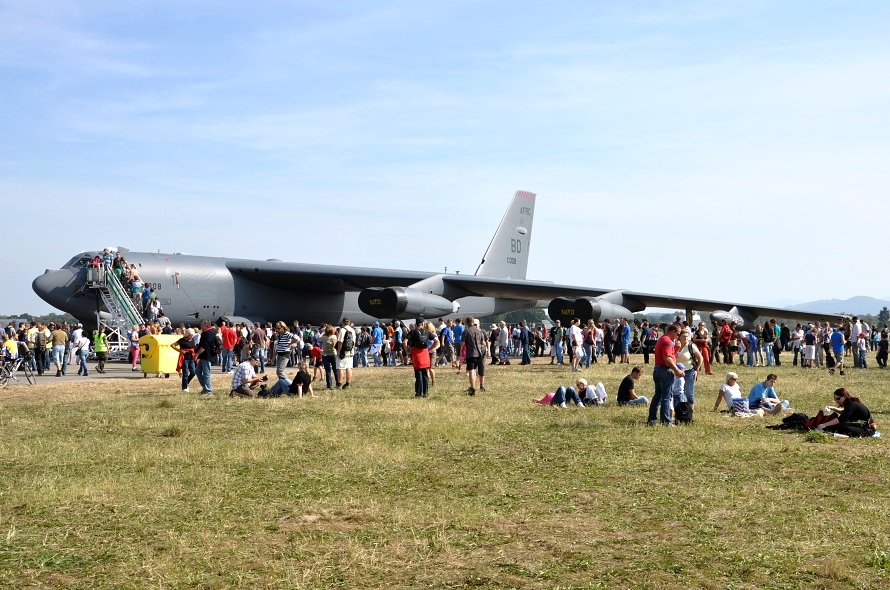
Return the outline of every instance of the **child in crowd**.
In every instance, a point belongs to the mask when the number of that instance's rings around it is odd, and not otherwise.
[[[866,354],[869,349],[869,342],[867,337],[860,337],[857,342],[857,345],[859,349],[860,361],[860,368],[867,369]]]

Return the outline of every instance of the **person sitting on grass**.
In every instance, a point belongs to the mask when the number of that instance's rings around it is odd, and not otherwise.
[[[713,411],[718,411],[720,407],[721,401],[725,400],[728,410],[733,413],[734,405],[733,400],[743,400],[738,383],[738,377],[737,373],[731,371],[726,374],[725,383],[721,385],[718,391],[718,395],[714,405]]]
[[[299,364],[299,369],[294,379],[290,384],[288,391],[289,395],[296,395],[299,399],[305,395],[313,397],[317,397],[312,388],[312,379],[309,374],[309,362],[304,358]]]
[[[642,369],[636,365],[629,375],[624,378],[619,386],[617,394],[617,403],[619,406],[626,405],[648,405],[649,401],[645,396],[638,396],[635,392],[635,388],[634,381],[638,380],[642,374]]]
[[[594,405],[601,406],[606,404],[607,393],[603,384],[599,382],[594,386],[589,386],[587,380],[579,377],[576,381],[576,385],[578,388],[578,394],[587,405]]]
[[[317,397],[311,387],[312,379],[309,373],[309,361],[304,357],[299,364],[299,369],[293,381],[289,379],[285,376],[281,377],[271,388],[267,388],[266,385],[261,385],[258,397],[267,398],[275,398],[283,396],[281,395],[296,396],[301,399],[304,394],[308,396]]]
[[[840,388],[834,391],[834,398],[838,406],[827,406],[826,410],[834,413],[829,420],[817,425],[816,429],[832,433],[837,436],[852,437],[870,437],[876,435],[875,423],[868,409],[858,397],[854,397],[844,388]]]
[[[562,408],[567,408],[566,400],[568,399],[574,402],[577,407],[581,408],[585,407],[575,388],[571,387],[560,386],[553,392],[548,393],[539,399],[533,399],[534,403],[542,406],[547,405],[554,406],[558,406]]]
[[[763,382],[760,382],[751,388],[748,398],[748,403],[750,411],[755,411],[762,408],[765,412],[773,415],[781,413],[784,409],[790,406],[788,400],[779,400],[774,387],[778,377],[774,374],[769,374]]]
[[[235,397],[251,398],[255,397],[254,389],[263,381],[268,379],[266,375],[256,376],[255,369],[260,365],[260,356],[257,354],[252,354],[248,361],[243,362],[238,365],[233,375],[230,396]]]

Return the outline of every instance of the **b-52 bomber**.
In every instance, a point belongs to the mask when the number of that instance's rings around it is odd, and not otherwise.
[[[758,316],[837,321],[839,316],[769,307],[526,280],[536,194],[517,190],[474,275],[438,273],[285,262],[278,260],[255,260],[127,251],[120,248],[129,264],[134,264],[144,285],[154,290],[165,313],[174,324],[196,325],[201,319],[255,322],[297,319],[311,324],[340,323],[345,316],[360,325],[379,319],[406,319],[469,316],[484,317],[522,309],[547,308],[551,319],[601,320],[628,317],[649,307],[708,312],[712,321],[727,319],[749,327]],[[89,251],[73,256],[60,270],[48,270],[33,281],[33,290],[51,305],[74,316],[90,328],[109,316],[109,311],[89,278],[91,259],[103,252]]]

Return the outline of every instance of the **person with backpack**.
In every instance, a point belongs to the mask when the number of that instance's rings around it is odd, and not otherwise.
[[[694,411],[695,395],[695,387],[697,379],[703,363],[703,356],[696,346],[691,340],[691,331],[687,328],[683,328],[680,332],[676,345],[676,359],[679,367],[681,363],[684,367],[684,388],[686,400]]]
[[[407,339],[415,380],[415,398],[427,398],[430,384],[429,377],[429,372],[431,365],[431,355],[439,346],[439,340],[434,330],[430,330],[431,325],[424,324],[423,319],[419,319],[408,334]]]
[[[202,387],[201,395],[209,396],[213,396],[213,391],[211,379],[211,361],[221,350],[220,342],[217,338],[217,331],[208,318],[201,320],[201,331],[196,353],[197,361],[196,375]]]
[[[527,365],[531,364],[530,348],[531,342],[531,335],[526,320],[522,320],[519,329],[519,344],[521,351],[522,359],[520,363],[522,365]]]
[[[351,382],[354,351],[357,339],[355,330],[352,326],[349,318],[343,318],[342,324],[337,333],[337,342],[336,346],[337,354],[338,384],[338,389],[348,389]]]

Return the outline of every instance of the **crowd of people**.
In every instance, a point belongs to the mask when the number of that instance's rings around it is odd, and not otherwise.
[[[138,370],[140,337],[151,334],[174,334],[180,337],[172,346],[179,354],[177,369],[185,393],[197,376],[202,395],[213,395],[211,372],[214,365],[232,376],[230,395],[243,397],[289,395],[316,395],[311,384],[322,377],[327,390],[349,389],[354,368],[376,366],[413,366],[416,398],[425,398],[435,383],[435,370],[446,365],[468,375],[468,396],[485,390],[485,365],[506,365],[518,358],[523,365],[549,352],[550,364],[571,366],[573,373],[598,362],[630,363],[630,352],[643,352],[644,364],[654,357],[654,393],[650,399],[635,392],[635,383],[644,371],[635,366],[618,387],[617,404],[649,405],[648,424],[673,424],[678,404],[694,409],[698,374],[711,374],[714,364],[780,367],[782,352],[792,353],[792,365],[808,368],[825,367],[844,375],[845,358],[852,357],[852,367],[867,369],[869,353],[875,351],[878,366],[887,367],[888,329],[875,330],[857,318],[835,326],[820,322],[792,327],[772,319],[747,331],[726,320],[708,330],[704,322],[692,327],[681,321],[661,326],[625,319],[582,324],[577,318],[564,327],[558,320],[553,327],[498,323],[483,331],[477,318],[442,319],[407,324],[398,320],[357,327],[347,317],[338,325],[308,326],[296,321],[248,325],[202,320],[200,327],[174,326],[159,309],[153,318],[127,332],[131,370]],[[62,377],[76,363],[78,375],[89,376],[89,358],[96,357],[95,371],[103,374],[110,345],[104,325],[89,335],[80,324],[37,323],[6,326],[1,352],[7,359],[23,355],[39,376],[54,369]],[[778,376],[773,372],[743,395],[735,372],[729,371],[716,396],[715,411],[725,402],[727,411],[738,416],[759,416],[790,411],[788,400],[780,400],[774,390]],[[561,386],[535,403],[565,407],[568,403],[601,405],[607,396],[579,377],[572,386]],[[112,262],[100,261],[100,267],[122,272],[127,266],[118,252]],[[274,367],[278,380],[271,388],[266,385],[265,369]],[[284,369],[298,367],[297,375],[291,380]]]

